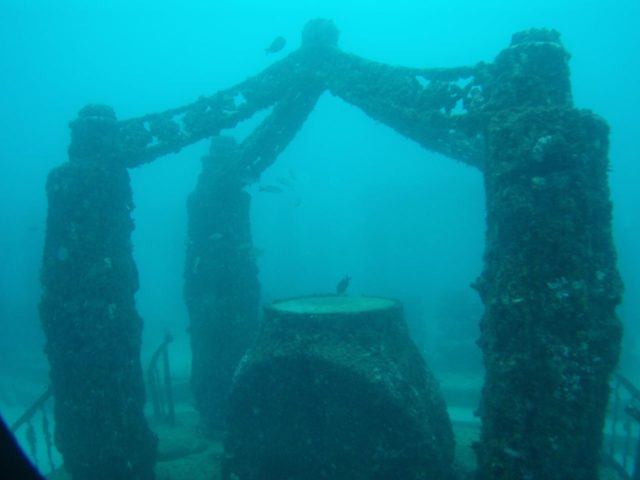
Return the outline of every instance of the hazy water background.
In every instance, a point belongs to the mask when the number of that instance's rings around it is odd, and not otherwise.
[[[300,31],[307,20],[318,17],[332,18],[341,31],[340,48],[370,59],[398,65],[444,67],[490,61],[508,44],[512,33],[532,27],[558,28],[570,54],[575,105],[600,113],[611,124],[611,174],[615,235],[627,295],[619,311],[626,324],[627,353],[634,349],[640,323],[640,223],[638,189],[640,184],[639,141],[640,3],[636,0],[588,1],[468,1],[454,0],[422,1],[188,2],[112,0],[108,2],[3,0],[0,6],[0,342],[0,375],[44,366],[37,306],[40,292],[39,275],[46,212],[45,179],[49,170],[65,161],[69,137],[68,123],[88,102],[109,104],[121,120],[182,105],[252,76],[299,45]],[[422,325],[428,335],[442,297],[465,290],[481,271],[484,233],[484,202],[482,178],[478,171],[424,150],[340,100],[324,94],[302,130],[273,167],[263,175],[263,185],[283,176],[295,177],[295,192],[271,195],[254,190],[253,223],[255,244],[265,252],[258,260],[265,301],[277,297],[332,290],[343,273],[353,277],[350,293],[372,293],[403,298],[414,325]],[[186,343],[187,317],[181,294],[186,226],[185,196],[193,189],[207,142],[203,142],[131,172],[136,208],[134,242],[141,286],[136,300],[145,322],[143,358],[160,342],[166,329]],[[279,34],[289,39],[283,53],[267,57],[263,49]]]

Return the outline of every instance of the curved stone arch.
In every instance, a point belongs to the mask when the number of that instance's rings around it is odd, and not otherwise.
[[[412,68],[391,66],[367,60],[340,50],[337,45],[337,30],[331,21],[317,20],[308,23],[303,32],[303,42],[300,48],[246,81],[185,106],[120,122],[118,135],[121,154],[128,168],[152,161],[159,156],[177,151],[192,143],[218,134],[268,107],[285,108],[294,118],[285,121],[285,116],[267,118],[259,128],[272,128],[268,125],[275,121],[280,129],[290,123],[292,128],[299,122],[307,104],[326,90],[359,108],[372,118],[386,124],[426,148],[481,168],[484,154],[481,117],[483,104],[481,80],[486,69],[484,65],[455,68]],[[318,37],[328,39],[326,43],[314,39]],[[266,136],[263,148],[269,148]]]

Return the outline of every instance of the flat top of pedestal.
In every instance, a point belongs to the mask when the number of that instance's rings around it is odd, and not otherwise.
[[[378,297],[326,295],[328,296],[316,296],[302,297],[274,302],[271,307],[277,310],[291,313],[314,314],[349,313],[383,310],[394,306],[398,303],[394,300]]]

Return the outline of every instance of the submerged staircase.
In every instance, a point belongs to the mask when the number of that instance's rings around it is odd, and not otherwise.
[[[172,339],[168,336],[154,354],[147,370],[148,386],[148,414],[152,428],[160,439],[159,458],[156,470],[177,479],[193,477],[194,469],[210,479],[223,452],[222,433],[214,438],[206,438],[199,430],[198,414],[194,411],[189,379],[172,377],[169,368],[168,347]],[[613,378],[609,411],[605,427],[605,440],[602,450],[603,467],[608,473],[601,478],[628,480],[640,480],[640,389],[624,376],[618,374]],[[475,468],[475,456],[471,445],[479,439],[480,421],[474,413],[479,401],[483,375],[446,374],[440,376],[441,390],[446,401],[456,437],[456,463],[462,476],[470,478]],[[49,386],[9,427],[33,463],[52,480],[70,479],[60,464],[60,457],[53,444],[53,423],[52,418],[53,390]],[[45,458],[41,456],[44,448]]]

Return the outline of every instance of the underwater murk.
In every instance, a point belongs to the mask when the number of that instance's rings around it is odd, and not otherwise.
[[[220,479],[225,480],[441,480],[639,479],[640,471],[639,234],[636,111],[640,106],[637,87],[640,4],[630,0],[614,2],[412,2],[212,3],[198,0],[181,6],[160,2],[9,2],[0,17],[3,172],[0,179],[0,411],[3,421],[3,478],[142,480]]]

